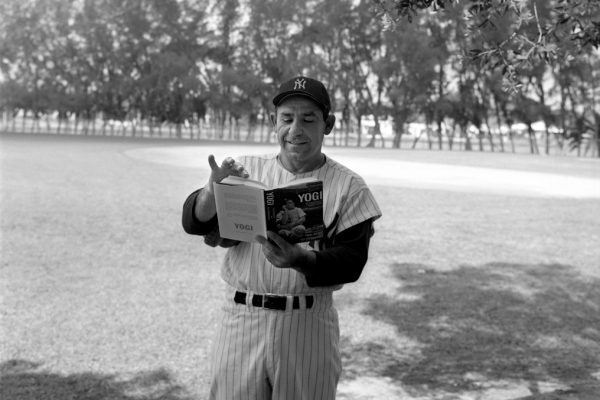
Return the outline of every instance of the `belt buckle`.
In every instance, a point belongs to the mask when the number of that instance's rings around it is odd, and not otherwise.
[[[268,295],[264,295],[263,298],[263,302],[262,307],[266,309],[277,309],[276,304],[275,306],[276,300],[277,299],[273,296]]]

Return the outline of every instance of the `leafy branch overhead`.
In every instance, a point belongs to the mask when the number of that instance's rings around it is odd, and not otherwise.
[[[374,0],[376,12],[389,29],[394,29],[405,21],[412,23],[418,12],[442,12],[452,7],[460,9],[468,26],[472,48],[463,56],[468,60],[476,63],[483,68],[501,71],[507,88],[515,92],[520,86],[520,77],[522,69],[530,69],[539,61],[552,65],[560,60],[561,64],[568,63],[591,47],[597,51],[600,47],[600,0],[555,0],[551,1],[513,0]]]

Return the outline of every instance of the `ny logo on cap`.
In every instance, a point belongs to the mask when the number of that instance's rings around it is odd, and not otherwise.
[[[301,90],[306,90],[305,86],[306,82],[306,80],[304,79],[299,79],[296,79],[294,83],[294,90],[303,89]]]

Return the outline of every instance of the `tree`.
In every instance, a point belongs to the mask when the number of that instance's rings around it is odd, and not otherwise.
[[[471,49],[469,60],[486,65],[490,69],[500,68],[510,90],[518,90],[519,84],[518,68],[536,59],[542,59],[550,63],[567,56],[571,49],[569,44],[565,50],[562,46],[569,41],[575,43],[579,53],[587,51],[591,47],[600,48],[600,3],[596,0],[552,0],[548,2],[515,0],[472,0],[467,3],[456,0],[373,0],[380,17],[391,27],[405,19],[410,22],[417,13],[427,9],[437,11],[452,7],[464,7],[466,11],[465,16],[473,35],[482,43],[482,47]],[[502,41],[486,40],[487,33],[500,25],[505,25],[505,21],[510,21],[510,29]],[[542,22],[539,11],[542,7],[548,11],[546,20]]]
[[[384,45],[385,54],[373,64],[373,69],[384,84],[390,104],[390,112],[394,119],[395,136],[392,147],[399,148],[401,143],[401,139],[407,123],[412,122],[425,113],[429,116],[426,120],[428,124],[432,123],[433,117],[432,113],[426,113],[434,88],[433,84],[438,76],[435,69],[438,58],[430,36],[424,35],[421,27],[407,25],[395,30],[386,32]]]

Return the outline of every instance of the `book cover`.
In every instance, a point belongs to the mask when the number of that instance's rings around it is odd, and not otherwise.
[[[231,176],[226,178],[220,183],[215,183],[214,188],[220,232],[221,237],[236,240],[251,242],[258,235],[266,237],[267,230],[274,231],[291,243],[300,243],[319,239],[323,237],[323,182],[313,178],[308,178],[297,180],[276,188],[268,188],[260,182],[242,178]]]

